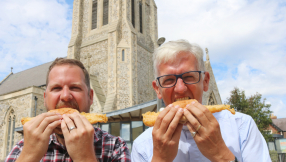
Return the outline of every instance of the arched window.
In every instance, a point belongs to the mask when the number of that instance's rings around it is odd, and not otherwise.
[[[122,61],[125,61],[125,52],[126,51],[122,50]]]
[[[109,4],[109,0],[104,0],[103,3],[103,25],[109,24],[108,23],[108,12]]]
[[[98,0],[93,0],[92,11],[92,29],[98,28],[97,27],[97,10]]]
[[[136,0],[131,0],[131,8],[132,12],[131,10],[132,14],[131,12],[132,16],[132,24],[135,29],[135,2],[134,1]]]
[[[6,150],[6,154],[7,156],[10,150],[10,143],[11,129],[11,116],[9,116],[9,117],[8,121],[9,119],[8,124],[9,122],[8,127],[8,132],[7,139],[7,143],[6,148],[7,146]]]
[[[142,12],[143,8],[141,0],[139,3],[139,13],[140,27],[140,32],[143,33],[143,17]]]
[[[6,155],[8,155],[8,154],[12,148],[12,147],[14,144],[14,138],[15,122],[15,118],[16,118],[14,114],[13,116],[14,111],[12,110],[11,109],[9,116],[8,115],[7,128],[8,126],[7,130],[6,151]]]
[[[211,93],[209,97],[207,105],[217,105],[217,104],[214,93],[215,92],[211,92]]]

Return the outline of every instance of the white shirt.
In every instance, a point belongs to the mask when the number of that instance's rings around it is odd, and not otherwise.
[[[256,161],[263,162],[271,162],[267,145],[265,140],[260,132],[257,127],[253,119],[249,116],[238,112],[233,116],[229,111],[225,110],[220,112],[213,114],[219,123],[222,136],[224,140],[226,145],[230,150],[237,158],[241,162],[252,162]],[[176,157],[173,162],[211,162],[205,157],[204,157],[197,147],[195,142],[186,126],[184,126],[180,138],[178,152]],[[152,128],[148,129],[144,132],[134,141],[132,149],[131,158],[132,162],[151,162],[153,154]]]

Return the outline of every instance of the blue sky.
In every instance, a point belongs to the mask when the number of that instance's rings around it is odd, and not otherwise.
[[[286,1],[280,0],[275,1],[261,0],[248,1],[244,0],[202,0],[198,1],[192,0],[180,0],[180,3],[173,0],[155,0],[158,8],[158,17],[159,37],[165,37],[167,41],[181,39],[185,39],[192,43],[197,43],[203,48],[208,48],[211,62],[221,97],[224,102],[235,86],[244,90],[247,96],[253,95],[257,92],[262,94],[262,97],[267,99],[266,102],[272,104],[271,109],[278,118],[286,118],[286,27]],[[0,80],[4,79],[10,72],[10,68],[13,67],[13,72],[16,73],[24,70],[53,60],[57,57],[63,57],[67,55],[67,48],[71,35],[71,30],[72,0],[27,0],[23,1],[15,0],[0,0]]]

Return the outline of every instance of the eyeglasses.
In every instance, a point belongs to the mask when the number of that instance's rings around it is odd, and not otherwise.
[[[190,71],[177,75],[165,75],[158,77],[157,78],[158,81],[160,86],[163,88],[169,88],[175,86],[177,82],[178,78],[181,78],[185,84],[195,84],[199,82],[201,77],[201,73],[206,73],[203,71]]]

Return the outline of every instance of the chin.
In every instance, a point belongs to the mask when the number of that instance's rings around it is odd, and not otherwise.
[[[58,137],[62,138],[63,140],[64,138],[61,128],[58,128],[58,127],[54,129],[53,134],[54,132],[57,136]]]
[[[64,138],[63,134],[56,134],[57,136],[63,139],[64,139]]]

